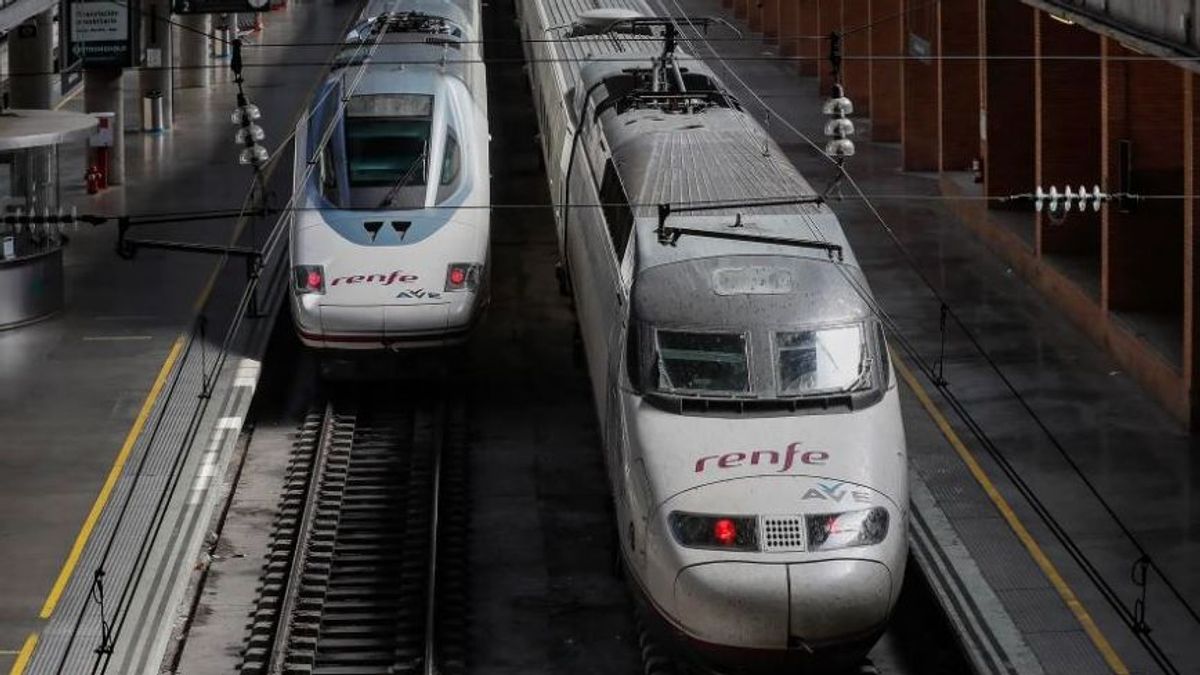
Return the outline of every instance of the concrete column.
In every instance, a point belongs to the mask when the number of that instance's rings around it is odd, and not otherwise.
[[[1100,35],[1075,25],[1066,25],[1038,11],[1035,27],[1035,54],[1039,57],[1035,63],[1035,184],[1045,188],[1083,185],[1089,188],[1099,183],[1102,158],[1100,144],[1101,129]],[[1100,271],[1100,215],[1090,211],[1073,215],[1062,224],[1052,224],[1043,213],[1038,219],[1037,240],[1039,254],[1082,256],[1087,267],[1093,268],[1097,284]],[[1076,56],[1080,60],[1062,60]]]
[[[1184,134],[1184,192],[1186,196],[1184,220],[1184,301],[1183,372],[1187,388],[1190,417],[1189,427],[1195,429],[1200,422],[1200,326],[1200,260],[1200,239],[1196,230],[1199,222],[1200,208],[1196,198],[1199,193],[1197,171],[1200,155],[1197,151],[1197,144],[1200,139],[1200,92],[1196,76],[1189,71],[1183,70],[1184,107],[1183,112]]]
[[[53,70],[53,44],[55,27],[51,10],[47,10],[32,17],[8,33],[10,84],[10,106],[14,108],[47,109],[52,107],[54,82],[51,74]]]
[[[985,61],[984,83],[986,136],[983,144],[985,193],[989,196],[1002,196],[1029,192],[1035,185],[1035,144],[1034,65],[1030,59],[995,58]],[[1028,56],[1034,54],[1035,11],[1027,5],[1009,0],[985,0],[984,22],[985,26],[984,45],[989,57]],[[989,208],[1028,210],[1032,219],[1032,210],[1027,204],[989,202]]]
[[[140,72],[140,89],[143,96],[152,91],[161,92],[163,100],[163,119],[164,129],[171,129],[173,118],[173,94],[172,69],[173,47],[170,0],[143,0],[143,14],[146,44],[147,64]],[[154,67],[156,57],[158,67]]]
[[[941,130],[940,167],[942,171],[965,171],[971,167],[972,161],[980,157],[980,114],[979,79],[980,62],[976,59],[949,59],[940,63],[939,125]],[[979,0],[938,3],[939,52],[942,56],[975,57],[979,55]]]
[[[901,126],[903,103],[903,63],[900,58],[904,53],[904,22],[901,13],[903,0],[871,0],[870,12],[874,23],[869,31],[871,62],[870,95],[872,140],[883,142],[899,142],[901,138]]]
[[[1150,194],[1180,194],[1184,187],[1184,160],[1183,83],[1177,67],[1163,60],[1121,60],[1137,54],[1109,39],[1105,78],[1108,190]],[[1162,329],[1168,322],[1182,322],[1183,290],[1184,206],[1181,200],[1151,200],[1122,209],[1118,204],[1109,207],[1107,258],[1108,310],[1134,312],[1152,321],[1136,327],[1162,338]],[[1123,170],[1121,147],[1129,147],[1130,171]],[[1166,337],[1178,346],[1178,334],[1171,333]]]
[[[122,75],[122,68],[94,68],[86,70],[84,80],[84,103],[86,112],[115,112],[113,123],[113,145],[109,151],[109,163],[108,182],[111,186],[124,184],[124,138],[123,127],[124,121]]]
[[[765,41],[772,44],[777,44],[781,30],[780,14],[782,9],[780,7],[781,1],[785,3],[795,1],[793,0],[761,0],[762,4],[762,29]]]
[[[938,8],[922,0],[905,0],[906,34],[910,37],[903,68],[903,95],[902,142],[903,168],[908,171],[938,171],[940,166],[940,78]],[[918,53],[928,58],[915,58]]]
[[[799,54],[802,58],[799,67],[800,75],[817,76],[819,69],[819,62],[827,48],[824,40],[814,38],[821,35],[820,28],[820,10],[822,0],[798,0],[800,4],[799,11],[799,32],[803,37],[798,41]]]
[[[779,26],[778,41],[782,55],[786,57],[799,57],[800,49],[798,36],[801,35],[800,26],[800,0],[783,0],[779,5]]]
[[[180,67],[176,81],[179,88],[208,86],[209,81],[210,49],[209,36],[212,32],[210,15],[202,14],[180,15],[178,23],[182,24],[176,28],[177,62]]]
[[[842,0],[818,0],[819,6],[818,29],[817,34],[826,37],[836,31],[842,31]],[[828,96],[833,82],[832,67],[828,59],[829,51],[829,40],[820,40],[816,41],[819,58],[817,62],[818,83],[822,96]]]
[[[845,58],[843,63],[844,81],[848,94],[855,104],[855,117],[864,117],[870,115],[871,105],[871,61],[867,58],[870,54],[870,35],[868,27],[872,20],[870,0],[844,0],[842,4],[842,28],[846,33],[843,46]]]

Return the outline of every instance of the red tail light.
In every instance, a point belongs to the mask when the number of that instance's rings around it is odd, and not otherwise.
[[[714,521],[713,530],[713,536],[716,542],[724,546],[731,546],[737,541],[737,527],[733,519],[724,518]]]
[[[449,292],[456,291],[474,291],[478,288],[482,271],[482,266],[478,264],[466,263],[452,263],[448,268],[445,286],[445,291]]]
[[[320,265],[299,265],[294,268],[294,289],[297,294],[324,294],[325,290],[325,285],[323,269]]]

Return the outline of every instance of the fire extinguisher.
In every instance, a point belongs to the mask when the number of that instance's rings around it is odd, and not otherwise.
[[[97,194],[103,186],[102,183],[104,177],[98,166],[93,163],[85,173],[86,190],[88,194]]]

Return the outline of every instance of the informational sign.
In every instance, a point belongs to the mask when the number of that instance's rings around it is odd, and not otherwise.
[[[136,65],[133,55],[138,54],[136,40],[138,33],[137,12],[131,12],[125,1],[91,0],[71,0],[68,4],[70,30],[68,36],[69,53],[81,61],[84,68],[103,67],[127,67]]]
[[[78,56],[71,51],[69,36],[65,30],[61,32],[57,47],[57,61],[60,78],[60,92],[62,96],[66,96],[82,83],[83,75],[82,62]],[[59,17],[65,27],[69,11],[70,0],[60,0]]]
[[[269,0],[173,0],[172,4],[174,14],[213,14],[259,12],[268,10]]]

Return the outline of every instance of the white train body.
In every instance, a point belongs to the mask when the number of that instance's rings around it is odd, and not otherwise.
[[[291,225],[292,315],[299,338],[310,347],[332,349],[372,349],[451,344],[464,340],[487,303],[490,232],[489,140],[478,0],[375,0],[367,6],[342,52],[343,67],[334,69],[296,130],[296,213]]]
[[[684,212],[685,205],[792,198],[815,193],[760,126],[723,92],[719,79],[702,63],[679,51],[680,80],[696,98],[639,95],[660,82],[642,74],[663,47],[660,41],[614,33],[573,38],[568,27],[583,13],[613,17],[594,8],[657,16],[678,14],[637,0],[520,0],[519,8],[559,236],[560,256],[570,281],[604,442],[624,566],[644,607],[707,664],[736,673],[757,664],[852,660],[863,656],[882,631],[899,596],[907,557],[908,486],[905,440],[896,385],[880,323],[871,310],[870,291],[835,216],[822,202]],[[660,239],[658,203],[675,206],[663,224],[709,232]],[[773,242],[771,238],[809,241],[810,247]]]

